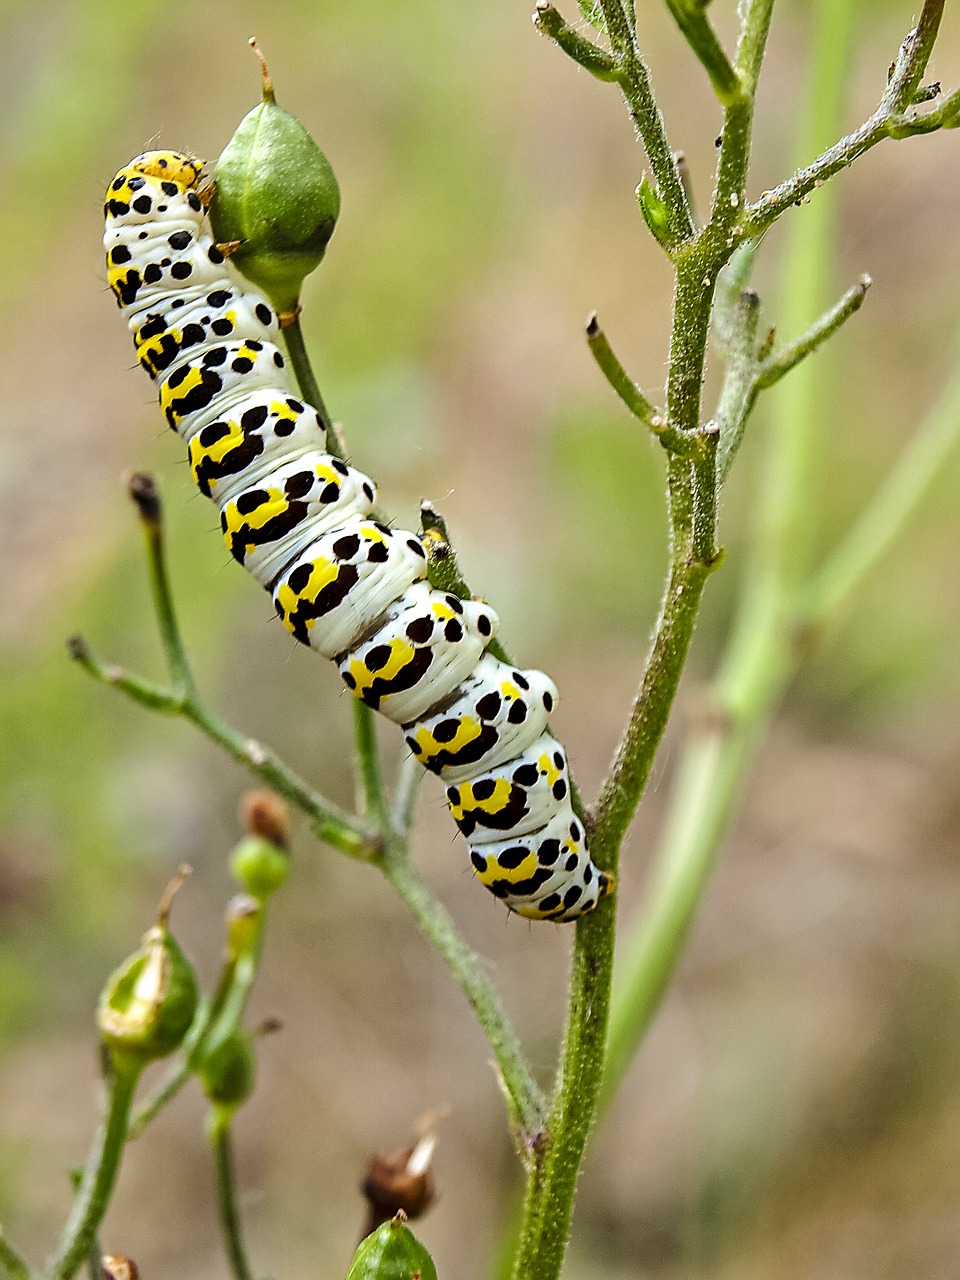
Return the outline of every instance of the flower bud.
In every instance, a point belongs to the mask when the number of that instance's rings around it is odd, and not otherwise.
[[[245,894],[240,894],[233,897],[228,904],[225,917],[226,929],[226,951],[228,960],[234,962],[250,950],[254,944],[262,924],[263,908],[259,900]]]
[[[232,873],[251,896],[261,901],[270,897],[283,883],[287,876],[289,868],[289,854],[282,848],[259,836],[251,835],[241,840],[232,853],[230,863]]]
[[[167,920],[173,895],[185,877],[186,871],[168,887],[161,904],[157,923],[144,937],[141,949],[134,953],[111,975],[100,997],[97,1014],[97,1022],[102,1040],[111,1051],[145,1062],[164,1057],[179,1047],[189,1030],[196,1014],[199,998],[197,982],[192,966],[167,928]]]
[[[267,900],[285,881],[289,868],[289,855],[287,849],[289,837],[289,817],[286,805],[278,796],[268,791],[257,791],[246,794],[241,804],[241,818],[249,835],[237,845],[231,857],[231,868],[236,878],[251,895],[259,901]]]
[[[328,160],[302,124],[276,103],[272,84],[261,56],[263,68],[263,99],[241,122],[213,169],[214,196],[210,206],[211,225],[219,242],[238,245],[231,259],[241,272],[268,296],[281,317],[296,312],[303,279],[321,262],[340,210],[340,192]]]
[[[399,1212],[395,1218],[381,1226],[361,1242],[345,1280],[417,1280],[437,1280],[437,1272],[429,1253],[404,1224],[404,1215]]]
[[[209,1047],[205,1052],[197,1072],[203,1089],[210,1101],[223,1106],[236,1107],[246,1100],[253,1089],[255,1078],[255,1059],[251,1039],[244,1031],[234,1031]]]

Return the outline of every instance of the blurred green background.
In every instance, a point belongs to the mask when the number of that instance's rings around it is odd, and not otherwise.
[[[350,804],[350,706],[331,667],[300,651],[271,620],[270,603],[225,555],[211,507],[196,496],[105,286],[100,247],[102,189],[128,157],[157,142],[214,158],[258,93],[258,69],[244,42],[255,31],[269,59],[280,102],[301,117],[327,152],[343,188],[342,221],[306,298],[304,325],[327,402],[345,427],[354,461],[378,478],[385,507],[410,527],[423,494],[448,515],[472,586],[496,604],[511,651],[557,678],[564,700],[555,722],[588,797],[604,775],[645,652],[666,559],[661,457],[613,402],[582,341],[582,320],[593,307],[637,380],[655,396],[666,359],[671,279],[633,204],[644,163],[621,103],[536,35],[522,0],[150,4],[137,0],[1,0],[0,277],[5,323],[0,450],[0,759],[0,1220],[37,1260],[51,1246],[69,1200],[66,1168],[82,1159],[95,1119],[93,1004],[106,972],[134,946],[172,869],[185,859],[196,869],[174,912],[178,932],[209,982],[216,969],[241,773],[184,725],[159,720],[89,681],[65,659],[64,637],[81,630],[104,656],[158,674],[159,656],[137,531],[119,477],[126,468],[153,469],[163,485],[182,624],[204,693],[240,728],[273,745],[331,796]],[[796,685],[758,765],[677,982],[613,1112],[597,1132],[581,1185],[570,1277],[955,1277],[960,1249],[960,761],[957,562],[960,462],[955,457],[905,537]],[[485,1045],[456,987],[376,877],[297,833],[292,884],[277,900],[253,1017],[279,1013],[286,1030],[262,1045],[260,1087],[238,1123],[239,1173],[255,1269],[288,1280],[344,1274],[363,1215],[356,1187],[369,1153],[401,1146],[420,1112],[449,1103],[436,1163],[441,1200],[420,1231],[448,1280],[480,1279],[519,1182]],[[876,282],[865,309],[819,361],[824,419],[816,555],[844,529],[936,397],[957,357],[960,183],[956,134],[882,145],[840,179],[835,293],[869,270]],[[225,1276],[197,1099],[184,1097],[130,1150],[103,1243],[138,1258],[144,1277]],[[469,938],[485,953],[542,1074],[550,1072],[562,1006],[570,933],[511,920],[474,882],[435,785],[421,797],[416,859]],[[640,3],[641,29],[674,144],[685,149],[701,200],[708,195],[719,117],[703,78],[659,3]],[[787,174],[810,37],[808,5],[780,0],[764,81],[751,194]],[[723,511],[727,567],[712,581],[683,702],[689,708],[720,649],[741,569],[769,401],[754,421]],[[871,111],[914,6],[864,0],[845,127]],[[626,851],[621,907],[625,922],[638,910],[685,718],[682,705]],[[960,23],[950,15],[931,72],[952,86],[960,80]],[[780,225],[762,248],[759,285],[772,300],[785,238]],[[733,0],[715,0],[717,25],[732,33]],[[385,758],[396,764],[400,736],[386,729]]]

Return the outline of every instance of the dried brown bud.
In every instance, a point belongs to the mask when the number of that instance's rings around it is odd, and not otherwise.
[[[393,1219],[399,1211],[412,1221],[420,1218],[436,1201],[435,1183],[430,1165],[436,1144],[433,1123],[441,1113],[435,1112],[421,1119],[415,1140],[401,1150],[388,1155],[376,1155],[371,1158],[362,1185],[362,1191],[368,1202],[369,1212],[362,1238],[372,1233],[382,1224]]]
[[[288,848],[290,829],[288,808],[284,801],[272,791],[258,790],[246,794],[241,800],[240,811],[241,822],[249,834],[254,835],[283,848]]]
[[[108,1255],[101,1258],[101,1263],[104,1280],[139,1280],[139,1272],[137,1266],[133,1260],[123,1255]]]

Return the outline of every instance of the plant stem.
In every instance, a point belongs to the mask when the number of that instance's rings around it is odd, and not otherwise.
[[[737,96],[740,90],[739,79],[708,20],[702,0],[665,0],[667,6],[692,50],[707,72],[718,99],[725,104]]]
[[[253,739],[244,736],[214,714],[194,695],[186,699],[171,689],[166,689],[112,664],[104,663],[91,652],[81,637],[72,637],[69,643],[70,654],[89,675],[151,709],[178,716],[192,723],[240,764],[307,816],[317,837],[355,859],[370,860],[380,848],[380,839],[313,789],[272,752]]]
[[[208,1114],[206,1127],[215,1166],[219,1212],[224,1245],[234,1280],[254,1280],[254,1275],[248,1263],[243,1243],[240,1219],[236,1199],[231,1143],[231,1127],[232,1113],[228,1108],[213,1106]]]
[[[106,1211],[121,1161],[127,1134],[129,1115],[141,1068],[140,1062],[115,1055],[107,1083],[107,1096],[105,1113],[85,1167],[81,1184],[63,1232],[60,1247],[49,1269],[50,1280],[69,1280],[83,1264]]]
[[[940,26],[945,0],[926,0],[917,29],[908,34],[901,46],[889,80],[876,111],[857,129],[820,154],[818,158],[763,195],[748,208],[738,231],[740,239],[754,239],[770,226],[787,208],[799,203],[812,191],[886,137],[902,137],[950,126],[953,122],[953,102],[951,98],[939,109],[920,116],[910,116],[906,114],[929,60]],[[838,12],[846,12],[842,4]]]
[[[283,333],[290,361],[303,399],[314,407],[319,415],[325,430],[327,452],[341,459],[345,456],[341,444],[323,400],[306,348],[300,323],[299,312],[284,328]]]
[[[659,195],[669,211],[672,225],[672,243],[677,246],[693,234],[694,224],[678,169],[675,155],[668,141],[662,115],[653,93],[649,73],[637,45],[634,19],[626,14],[619,0],[599,0],[613,49],[621,62],[621,72],[618,81],[651,165]]]
[[[33,1274],[29,1265],[20,1255],[4,1236],[2,1229],[0,1229],[0,1268],[13,1280],[32,1280]]]
[[[358,700],[354,700],[355,741],[360,784],[364,803],[363,811],[378,832],[385,833],[388,823],[388,807],[380,762],[376,730],[375,715],[370,707]]]
[[[421,930],[439,953],[466,996],[485,1034],[495,1061],[501,1085],[508,1100],[518,1150],[525,1161],[541,1133],[546,1113],[543,1096],[531,1073],[515,1031],[507,1018],[481,959],[462,938],[448,914],[427,888],[413,864],[402,850],[388,850],[380,862],[383,873],[405,903]]]
[[[796,656],[785,601],[802,568],[796,545],[807,546],[806,525],[812,503],[811,437],[816,416],[816,388],[812,366],[803,366],[784,385],[791,395],[781,400],[781,419],[769,438],[769,457],[763,481],[757,529],[750,542],[756,548],[731,645],[714,689],[713,709],[693,731],[678,772],[668,822],[647,905],[632,932],[618,976],[612,1005],[604,1100],[610,1100],[650,1023],[684,946],[746,769],[770,719]],[[811,26],[819,33],[803,147],[814,145],[833,128],[838,114],[855,0],[820,0]],[[831,203],[822,200],[798,222],[787,268],[788,322],[798,329],[815,308],[825,286],[831,236]]]

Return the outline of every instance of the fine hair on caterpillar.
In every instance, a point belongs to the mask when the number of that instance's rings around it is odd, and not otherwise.
[[[220,511],[221,529],[231,553],[271,593],[277,614],[294,637],[336,663],[344,683],[356,696],[401,727],[411,753],[444,781],[450,811],[468,844],[477,877],[514,912],[529,918],[569,922],[584,914],[612,889],[610,880],[590,859],[584,826],[572,809],[566,755],[547,725],[557,701],[557,688],[544,672],[517,669],[486,651],[500,624],[491,606],[436,589],[427,582],[427,556],[420,536],[388,527],[375,517],[376,487],[367,476],[327,451],[323,420],[289,386],[276,311],[240,276],[210,232],[200,160],[178,152],[152,151],[135,158],[118,173],[106,192],[104,236],[109,282],[134,337],[139,363],[158,384],[160,404],[169,426],[184,439],[194,480]]]

